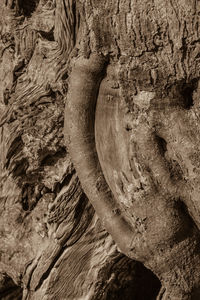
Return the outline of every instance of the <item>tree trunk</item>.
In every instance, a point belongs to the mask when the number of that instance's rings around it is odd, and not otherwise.
[[[199,31],[198,27],[200,8],[198,1],[164,1],[64,0],[4,0],[1,6],[0,43],[0,110],[1,114],[0,127],[0,185],[1,189],[0,216],[1,247],[0,252],[0,299],[47,300],[99,300],[200,299],[200,204],[198,196],[200,188],[199,105]]]

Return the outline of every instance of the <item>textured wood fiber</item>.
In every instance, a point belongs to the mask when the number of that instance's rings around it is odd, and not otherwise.
[[[80,14],[75,1],[61,0],[53,1],[39,0],[8,1],[4,0],[0,8],[0,75],[0,187],[1,191],[0,212],[0,296],[1,300],[16,299],[50,299],[54,300],[83,299],[136,299],[154,299],[160,288],[160,283],[154,274],[141,264],[130,259],[119,253],[110,235],[106,232],[81,187],[63,138],[64,104],[68,88],[68,74],[71,69],[69,62],[78,55],[78,49],[73,46],[83,43],[85,26],[81,25]],[[145,290],[140,291],[140,286],[145,284]]]
[[[12,297],[16,289],[16,298],[22,291],[15,286],[20,286],[23,291],[23,299],[62,299],[120,299],[199,299],[199,117],[199,3],[195,0],[186,1],[178,0],[174,1],[86,0],[39,0],[4,0],[0,9],[1,20],[0,27],[0,115],[0,187],[1,191],[0,214],[1,245],[0,249],[1,297]],[[92,57],[104,57],[103,72],[93,69]],[[65,142],[63,136],[65,100],[66,104],[65,121]],[[162,288],[157,297],[161,280]],[[91,138],[86,139],[85,130]],[[118,220],[123,220],[124,228]],[[106,233],[104,225],[111,234]],[[155,272],[146,269],[143,264]],[[95,212],[90,203],[94,204]]]
[[[72,126],[69,139],[70,147],[69,149],[85,191],[91,201],[98,203],[97,211],[100,217],[104,208],[110,216],[105,226],[124,253],[141,261],[159,277],[163,284],[163,289],[157,298],[170,299],[199,299],[199,192],[197,160],[192,157],[199,157],[199,107],[198,103],[199,91],[199,33],[198,29],[199,5],[197,1],[180,1],[164,3],[160,1],[130,1],[80,1],[81,18],[85,20],[83,34],[79,48],[79,57],[72,62],[72,81],[69,87],[68,102],[73,104],[77,99],[80,106],[80,111],[66,107],[66,112],[76,112],[75,120],[80,120],[80,131],[77,124]],[[109,64],[106,75],[101,84],[97,98],[82,82],[76,92],[76,84],[74,78],[80,79],[82,75],[73,76],[77,61],[86,59],[84,73],[89,75],[90,60],[94,52],[109,58]],[[94,191],[93,186],[97,186],[101,175],[91,172],[95,177],[84,176],[92,167],[91,157],[97,154],[106,180],[115,197],[115,203],[108,207],[106,197],[102,198],[102,194],[97,190],[92,198],[89,190]],[[88,112],[82,107],[90,98],[96,105],[96,130],[94,134],[93,125],[87,127],[89,139],[88,143],[82,127],[89,123]],[[117,213],[131,225],[132,233],[122,229],[122,224],[115,228],[112,216],[112,207],[118,206]],[[90,142],[95,137],[96,147]],[[95,75],[91,87],[97,80]],[[73,133],[78,138],[73,141]]]

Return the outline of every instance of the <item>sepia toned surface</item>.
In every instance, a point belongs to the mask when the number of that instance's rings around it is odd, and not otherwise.
[[[0,187],[0,299],[60,300],[161,299],[200,299],[200,223],[199,120],[200,116],[199,97],[199,4],[197,0],[168,2],[147,0],[143,1],[73,0],[4,0],[0,9],[1,20],[0,25]]]

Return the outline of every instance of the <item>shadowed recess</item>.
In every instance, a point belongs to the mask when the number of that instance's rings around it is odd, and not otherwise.
[[[167,142],[161,137],[157,135],[155,137],[158,147],[159,151],[162,156],[164,156],[164,155],[167,150]]]
[[[11,278],[7,277],[6,275],[2,275],[0,278],[0,299],[3,300],[22,300],[22,288],[16,285]]]
[[[19,0],[19,7],[23,12],[24,16],[30,17],[32,14],[36,9],[38,4],[39,4],[39,0]]]
[[[193,94],[196,89],[197,89],[198,79],[193,79],[188,83],[184,82],[181,84],[180,91],[181,96],[182,100],[182,107],[185,109],[189,110],[194,104]]]
[[[134,261],[122,255],[109,269],[108,265],[105,270],[101,271],[106,273],[105,274],[101,274],[102,278],[109,280],[109,284],[106,290],[103,290],[103,286],[106,284],[102,282],[102,294],[99,294],[99,297],[91,299],[93,300],[134,300],[155,300],[158,294],[161,287],[161,284],[159,280],[150,270],[145,268],[141,263]]]

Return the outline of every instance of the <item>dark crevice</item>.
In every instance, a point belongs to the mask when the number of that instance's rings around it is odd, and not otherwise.
[[[168,161],[168,165],[170,173],[170,176],[172,180],[182,180],[184,176],[183,177],[183,172],[180,165],[179,164],[176,160],[173,159]]]
[[[72,178],[75,173],[75,171],[73,171],[67,175],[62,182],[57,182],[54,189],[55,194],[58,194],[61,190],[63,187],[68,185]]]
[[[14,169],[12,170],[13,176],[14,178],[22,176],[20,177],[23,177],[26,173],[26,171],[29,166],[28,160],[26,158],[22,158],[20,161],[16,161],[16,163]]]
[[[8,105],[9,101],[10,97],[11,99],[11,94],[10,90],[6,88],[3,93],[3,98],[5,106],[6,105]]]
[[[125,129],[127,130],[125,131],[129,131],[128,132],[132,130],[132,126],[130,124],[126,124]]]
[[[16,4],[16,0],[13,0],[13,1],[10,8],[13,9],[15,8]]]
[[[45,279],[47,279],[55,265],[58,260],[63,254],[66,249],[66,247],[64,246],[66,242],[72,238],[74,234],[76,237],[76,239],[72,241],[74,242],[68,245],[68,248],[70,245],[70,247],[77,242],[77,241],[81,236],[83,231],[81,230],[79,235],[77,232],[77,227],[80,223],[81,218],[83,217],[81,213],[80,215],[80,211],[83,211],[87,204],[87,197],[83,194],[79,200],[78,205],[76,208],[75,217],[74,215],[75,221],[75,222],[72,230],[69,235],[63,239],[61,244],[62,246],[57,252],[48,268],[43,274],[39,280],[39,281],[35,289],[35,291],[39,289],[42,285]],[[70,180],[69,177],[68,180]]]
[[[194,87],[192,86],[188,86],[186,85],[184,89],[183,89],[181,93],[183,98],[183,108],[184,108],[188,110],[194,105],[193,99],[193,95]]]
[[[43,38],[49,41],[54,41],[54,28],[53,28],[48,32],[42,31],[40,30],[39,32],[42,38]]]
[[[187,83],[183,81],[177,85],[180,95],[181,96],[179,100],[180,104],[181,107],[187,110],[189,110],[194,104],[193,96],[193,92],[197,89],[198,82],[198,78],[196,78]]]
[[[144,266],[142,263],[137,262],[136,270],[137,278],[136,280],[135,278],[136,285],[135,300],[154,300],[158,294],[161,287],[161,284],[159,280],[153,272],[146,268]],[[143,288],[145,289],[141,289],[141,286],[145,287]]]
[[[23,185],[22,190],[22,197],[21,195],[22,201],[22,206],[24,210],[25,211],[29,211],[33,210],[42,196],[42,190],[44,195],[45,186],[44,185],[37,182],[27,182]],[[48,189],[46,189],[46,194],[48,191]]]
[[[76,3],[75,0],[72,4],[72,10],[74,18],[73,31],[73,41],[74,45],[72,46],[75,46],[76,41],[76,37],[77,31],[76,33],[77,23],[77,16],[76,11],[77,11],[76,7]]]
[[[187,82],[184,80],[178,81],[171,85],[165,87],[167,97],[169,100],[170,105],[175,105],[187,110],[191,109],[194,104],[193,94],[196,89],[197,89],[199,78],[195,78]]]
[[[65,148],[61,148],[60,150],[55,153],[49,153],[42,158],[41,163],[40,162],[41,167],[46,166],[51,166],[55,164],[58,160],[65,157],[66,155],[66,150]],[[45,149],[42,150],[45,151]]]
[[[1,282],[0,289],[0,299],[3,300],[22,300],[22,297],[23,289],[15,284],[11,278],[5,275],[4,278],[4,282]]]
[[[32,15],[32,14],[36,9],[39,3],[39,0],[18,0],[19,8],[21,12],[22,9],[22,11],[24,15],[24,16],[29,17]]]
[[[7,161],[6,164],[6,168],[8,168],[10,163],[11,158],[15,155],[19,153],[21,151],[22,151],[24,144],[22,140],[21,136],[17,136],[13,141],[10,146],[9,149],[9,150],[6,156]]]
[[[35,190],[34,184],[31,185],[27,183],[23,186],[22,191],[22,206],[24,211],[28,211],[32,210],[35,206],[36,204],[36,200],[34,196]],[[35,200],[35,201],[33,200],[34,198]]]
[[[105,269],[103,269],[99,275],[103,279],[99,282],[98,289],[99,293],[98,297],[91,300],[134,300],[155,300],[161,288],[161,284],[159,280],[150,270],[145,268],[142,263],[134,261],[122,255],[116,259],[111,265],[107,265]],[[105,291],[105,283],[106,279],[109,283]],[[102,289],[100,288],[102,283]]]
[[[63,80],[67,80],[68,76],[68,72],[66,72],[62,75],[61,79]]]
[[[65,186],[67,186],[71,180],[73,175],[75,174],[75,171],[72,172],[66,176],[62,182],[58,184],[60,185],[59,186],[60,190]]]
[[[84,211],[87,204],[87,198],[85,194],[83,194],[85,193],[81,194],[81,196],[76,207],[75,208],[74,221],[75,219],[75,226],[77,226],[82,216],[82,212]]]
[[[196,232],[200,231],[198,229],[198,225],[196,224],[194,219],[190,212],[189,211],[187,205],[181,200],[183,199],[178,199],[178,201],[176,203],[177,208],[183,215],[185,229],[184,230],[184,235],[186,231],[186,227],[192,234],[192,229],[196,231]],[[177,240],[178,242],[178,239]]]
[[[65,232],[59,240],[60,244],[63,246],[67,245],[69,247],[73,246],[81,237],[83,233],[87,228],[92,220],[93,214],[91,211],[87,213],[87,210],[88,200],[85,194],[82,194],[78,202],[78,205],[75,207],[74,222],[73,228],[70,233],[66,232]],[[86,219],[85,213],[87,214],[87,218]],[[82,212],[85,211],[85,212],[83,215]]]
[[[61,247],[54,258],[46,271],[47,272],[44,272],[39,281],[37,286],[35,287],[35,291],[37,291],[42,285],[45,279],[47,279],[50,274],[50,273],[54,267],[59,258],[61,257],[65,250],[65,249],[63,246],[62,249]]]
[[[178,243],[182,242],[185,238],[186,236],[189,237],[194,237],[194,234],[199,240],[199,232],[198,225],[194,217],[192,212],[189,210],[188,209],[187,205],[184,203],[182,199],[178,198],[178,199],[174,201],[174,210],[177,211],[179,218],[181,218],[183,220],[181,228],[177,231],[176,235],[174,238],[176,239],[176,243]]]
[[[13,71],[13,82],[17,82],[16,81],[20,75],[21,76],[25,71],[25,63],[24,59],[20,61],[15,67]]]
[[[159,151],[162,156],[164,156],[166,151],[167,151],[167,142],[161,137],[157,135],[155,137]]]
[[[74,8],[74,13],[76,17],[75,20],[75,27],[74,25],[75,29],[75,42],[76,44],[76,39],[78,35],[79,30],[81,21],[80,16],[79,10],[78,9],[76,5]]]

